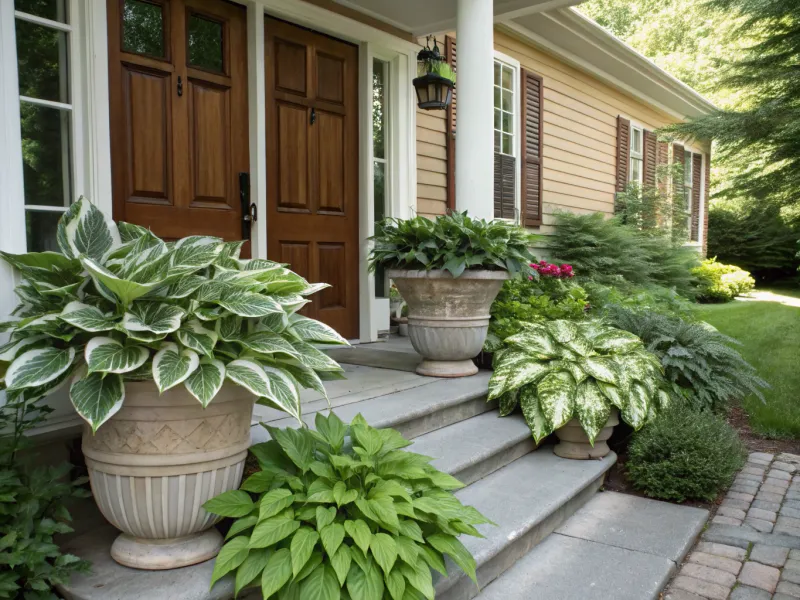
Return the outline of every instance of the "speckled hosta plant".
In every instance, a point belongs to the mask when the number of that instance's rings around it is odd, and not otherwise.
[[[459,534],[481,536],[474,526],[490,522],[473,507],[463,505],[450,491],[463,487],[459,481],[429,465],[432,458],[401,450],[411,444],[395,430],[371,428],[359,414],[348,427],[333,412],[327,417],[317,412],[315,429],[268,429],[273,440],[250,448],[262,469],[246,479],[239,490],[227,492],[205,503],[206,511],[236,519],[227,535],[228,541],[217,557],[211,584],[229,573],[234,575],[236,596],[246,587],[260,587],[264,599],[323,600],[434,600],[432,569],[446,575],[445,554],[477,584],[475,559],[458,539]]]
[[[592,443],[609,418],[613,406],[618,408],[624,420],[635,429],[639,429],[660,409],[670,401],[659,360],[645,349],[640,339],[631,333],[614,328],[597,321],[574,322],[565,320],[556,320],[543,323],[526,323],[523,331],[506,339],[504,348],[495,353],[493,374],[489,384],[489,400],[498,399],[502,417],[508,415],[519,405],[537,443],[573,418],[578,419]]]
[[[126,381],[153,380],[161,392],[182,384],[205,408],[227,380],[244,387],[265,403],[300,418],[299,388],[306,387],[325,393],[321,378],[340,376],[341,367],[314,345],[348,343],[327,325],[297,314],[311,295],[327,285],[311,284],[281,264],[261,259],[245,260],[238,258],[243,242],[224,242],[217,237],[193,236],[167,243],[140,226],[112,222],[84,198],[71,206],[58,223],[57,238],[61,253],[45,252],[16,255],[1,253],[4,260],[20,271],[21,282],[15,290],[21,301],[11,320],[0,324],[0,331],[10,331],[10,342],[0,347],[0,388],[23,394],[31,402],[70,381],[70,397],[77,412],[95,431],[123,406]]]

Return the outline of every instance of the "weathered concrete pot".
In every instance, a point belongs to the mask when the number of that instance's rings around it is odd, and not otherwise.
[[[554,453],[563,458],[583,460],[590,459],[596,459],[604,457],[611,451],[607,443],[613,432],[613,427],[619,424],[619,413],[617,409],[613,408],[610,416],[604,427],[598,434],[593,447],[590,443],[589,439],[578,419],[572,419],[564,426],[554,431],[560,442],[554,448]]]
[[[387,274],[395,283],[408,306],[409,336],[414,348],[424,359],[416,369],[417,374],[440,377],[461,377],[475,374],[478,370],[472,360],[482,349],[488,330],[491,305],[503,283],[510,276],[504,271],[466,271],[456,279],[448,271],[389,270]]]
[[[213,526],[220,519],[202,509],[202,504],[220,493],[239,488],[250,441],[250,424],[255,397],[242,387],[227,383],[205,410],[181,385],[160,395],[153,382],[126,383],[126,396],[124,406],[93,435],[87,425],[82,445],[96,502],[106,519],[123,532],[113,543],[110,555],[119,563],[130,567],[153,570],[170,569],[199,563],[214,557],[222,546],[222,537]]]

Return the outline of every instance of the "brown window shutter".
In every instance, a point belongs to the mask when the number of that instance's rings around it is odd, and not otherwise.
[[[684,147],[680,144],[673,144],[673,163],[676,164],[684,165]],[[683,175],[681,172],[680,176],[675,175],[673,181],[674,191],[677,197],[683,194],[684,181]]]
[[[522,68],[521,75],[521,120],[525,138],[522,145],[521,172],[522,222],[525,227],[534,227],[542,225],[542,151],[543,129],[543,81],[541,77]]]
[[[616,192],[624,192],[628,183],[630,160],[630,121],[618,115],[617,122],[617,150],[616,173]]]
[[[515,197],[516,161],[515,157],[496,152],[494,154],[494,218],[500,218],[514,220],[516,219],[516,206]]]
[[[455,198],[455,150],[456,146],[455,142],[456,128],[456,102],[457,90],[455,87],[452,92],[452,98],[451,103],[446,110],[446,189],[447,191],[446,202],[447,209],[454,210],[456,205]],[[456,69],[456,39],[450,36],[446,36],[445,43],[445,58],[455,72]]]
[[[654,132],[647,130],[643,130],[643,185],[651,187],[655,187],[656,183],[657,150],[657,138]]]
[[[691,216],[691,241],[695,242],[699,240],[700,215],[701,193],[702,171],[702,155],[696,153],[692,155],[693,168],[692,166],[692,193]]]
[[[710,193],[711,158],[711,154],[709,151],[705,156],[704,182],[705,186],[704,195],[704,208],[702,218],[703,219],[702,228],[703,236],[702,234],[703,255],[706,256],[708,248],[708,220]]]
[[[669,145],[667,142],[657,141],[657,160],[656,158],[657,167],[663,167],[669,164]],[[656,177],[659,188],[662,192],[666,192],[667,189],[666,182],[663,178],[663,173],[660,177],[657,170]]]

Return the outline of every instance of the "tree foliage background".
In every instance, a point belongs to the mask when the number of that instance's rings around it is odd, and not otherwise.
[[[712,200],[709,223],[709,255],[717,255],[720,260],[752,271],[761,279],[774,279],[794,273],[799,263],[795,244],[800,235],[800,152],[790,139],[800,139],[800,132],[791,133],[800,120],[800,71],[796,68],[800,57],[800,2],[794,0],[588,0],[577,8],[658,65],[709,98],[722,112],[713,120],[695,123],[693,132],[715,133],[714,159],[712,165]]]

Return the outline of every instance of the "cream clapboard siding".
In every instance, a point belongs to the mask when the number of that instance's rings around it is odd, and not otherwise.
[[[446,180],[446,111],[428,111],[417,109],[417,138],[417,214],[430,217],[445,213],[447,193]]]

